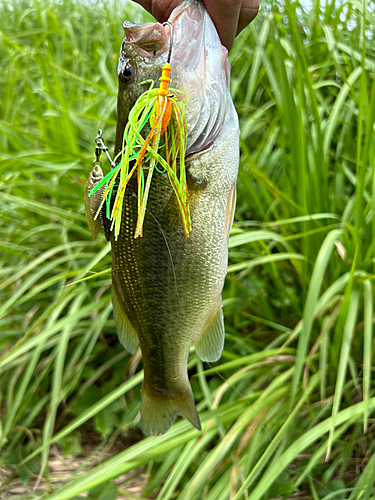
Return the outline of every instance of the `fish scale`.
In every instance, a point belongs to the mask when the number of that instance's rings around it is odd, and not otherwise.
[[[172,62],[172,84],[189,95],[190,103],[186,108],[189,135],[186,162],[188,196],[192,227],[189,237],[185,237],[177,199],[166,174],[155,172],[151,183],[142,237],[134,238],[138,215],[137,180],[132,178],[125,192],[120,230],[117,240],[109,233],[112,249],[112,299],[117,330],[120,340],[126,349],[133,353],[139,343],[142,352],[144,368],[144,381],[142,387],[142,429],[149,434],[160,434],[167,431],[179,412],[200,430],[200,423],[188,377],[187,365],[190,348],[194,344],[197,353],[204,361],[216,361],[220,356],[224,341],[224,328],[221,300],[221,295],[227,267],[228,235],[232,223],[235,201],[235,187],[239,158],[239,133],[237,116],[227,87],[228,67],[225,49],[221,47],[215,28],[203,5],[195,0],[187,0],[174,10],[169,20],[175,31]],[[130,109],[144,89],[138,84],[147,79],[158,80],[168,49],[160,23],[141,25],[125,25],[125,37],[120,54],[119,71],[128,63],[135,69],[133,79],[125,84],[120,82],[118,98],[118,118],[116,135],[115,156],[121,151],[123,135]],[[200,43],[200,54],[185,49],[189,39],[194,39],[194,28]],[[151,44],[160,48],[158,57],[147,57],[147,48]],[[193,72],[196,80],[196,92],[203,92],[199,99],[194,98]],[[185,56],[194,58],[197,68],[192,67],[192,59],[184,60]],[[91,207],[86,215],[90,224]],[[203,66],[200,62],[202,57],[207,58]],[[207,47],[215,48],[208,52]]]

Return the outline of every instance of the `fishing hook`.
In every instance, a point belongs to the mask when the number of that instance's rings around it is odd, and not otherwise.
[[[171,58],[172,49],[173,43],[173,37],[174,31],[173,33],[173,28],[172,24],[168,21],[167,21],[163,23],[163,27],[164,26],[168,25],[170,30],[170,35],[169,50],[168,54],[167,63],[170,64]]]

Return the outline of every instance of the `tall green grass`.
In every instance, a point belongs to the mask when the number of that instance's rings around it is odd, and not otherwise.
[[[124,18],[137,22],[146,18],[134,4],[74,1],[13,0],[0,3],[0,190],[0,294],[2,420],[0,430],[1,464],[29,485],[41,480],[45,486],[44,498],[59,500],[74,498],[89,489],[92,498],[117,498],[113,479],[126,472],[147,471],[149,480],[140,498],[204,500],[295,498],[368,500],[375,497],[373,342],[375,255],[375,180],[374,157],[375,82],[374,3],[361,2],[316,2],[308,13],[299,2],[262,4],[257,21],[238,37],[231,53],[233,95],[241,126],[241,156],[236,217],[230,240],[230,262],[223,296],[227,340],[221,360],[213,366],[201,363],[192,350],[188,369],[203,425],[201,434],[182,419],[164,436],[143,439],[139,429],[141,362],[124,351],[117,340],[110,302],[110,250],[102,235],[93,243],[83,216],[83,190],[93,157],[94,138],[98,129],[103,127],[105,140],[113,144],[116,115],[116,66]],[[77,471],[63,487],[52,490],[48,462],[51,445],[56,443],[64,455],[81,453],[81,430],[89,425],[99,438],[93,466]],[[102,452],[118,437],[130,434],[136,443],[102,462]],[[32,491],[21,498],[41,498],[41,494]],[[117,492],[126,494],[126,482]]]

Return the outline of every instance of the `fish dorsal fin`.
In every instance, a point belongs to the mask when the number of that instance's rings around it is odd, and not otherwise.
[[[112,294],[112,299],[113,309],[117,332],[120,341],[123,346],[129,353],[134,354],[135,351],[139,343],[139,340],[136,331],[130,321],[124,310],[124,308],[121,303],[115,282],[113,279]]]
[[[212,362],[216,361],[220,358],[224,345],[225,332],[224,323],[221,300],[220,301],[219,306],[215,309],[208,319],[204,328],[201,334],[195,343],[195,350],[199,357],[204,361]]]

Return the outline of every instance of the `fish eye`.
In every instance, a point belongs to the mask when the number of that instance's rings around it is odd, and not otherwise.
[[[121,69],[119,73],[119,78],[121,82],[125,83],[129,81],[132,77],[134,73],[134,70],[132,66],[130,65],[124,65]]]

